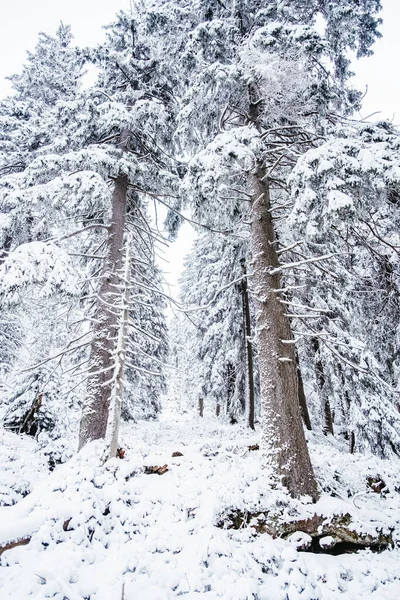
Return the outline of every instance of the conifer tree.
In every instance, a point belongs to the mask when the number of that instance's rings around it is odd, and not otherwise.
[[[239,239],[234,240],[207,232],[198,237],[191,252],[185,260],[185,268],[181,282],[181,290],[182,301],[196,325],[201,386],[200,394],[206,408],[211,404],[214,414],[217,406],[233,423],[243,418],[245,412],[250,410],[248,404],[250,393],[254,393],[254,373],[248,373],[247,346],[242,284],[243,280],[242,262],[247,255],[247,245]],[[250,339],[251,359],[253,351]],[[237,284],[230,285],[235,279]]]
[[[266,5],[256,2],[239,2],[233,6],[215,2],[196,3],[197,22],[179,47],[182,71],[188,83],[182,103],[178,131],[188,152],[200,152],[190,166],[185,193],[192,201],[196,217],[225,229],[244,219],[246,202],[250,205],[253,284],[257,303],[257,331],[260,360],[261,395],[264,415],[264,444],[266,459],[274,473],[294,495],[309,494],[315,499],[318,495],[300,419],[296,357],[290,323],[281,290],[285,287],[281,276],[285,267],[280,264],[275,218],[281,202],[285,202],[285,186],[288,175],[302,153],[318,143],[327,125],[338,111],[348,111],[357,101],[358,95],[345,90],[344,84],[349,75],[349,64],[345,56],[348,48],[356,50],[359,56],[367,54],[377,33],[379,1],[360,4],[352,1],[337,3],[299,2],[271,2]],[[325,20],[325,33],[321,35],[314,26],[318,14]],[[325,66],[327,60],[332,66],[332,73]],[[192,24],[195,20],[193,11],[188,21]],[[191,10],[177,1],[178,8]],[[209,146],[202,152],[199,142]]]
[[[151,60],[138,55],[130,20],[121,17],[110,31],[108,46],[98,50],[90,59],[102,62],[99,81],[93,89],[79,89],[79,77],[69,77],[68,67],[82,73],[82,53],[73,48],[71,57],[66,50],[70,39],[62,40],[60,53],[55,51],[52,38],[43,35],[38,46],[49,45],[51,52],[38,51],[38,61],[44,57],[47,62],[43,70],[43,90],[33,94],[32,108],[28,115],[33,128],[36,102],[44,135],[36,146],[24,146],[24,160],[7,162],[3,171],[1,204],[7,217],[1,221],[7,229],[3,237],[7,244],[2,265],[2,295],[10,302],[25,290],[48,298],[58,296],[58,303],[76,297],[72,308],[68,307],[68,319],[64,321],[66,329],[55,347],[49,346],[49,356],[35,362],[46,364],[57,359],[63,373],[76,376],[73,386],[89,382],[81,426],[80,446],[92,439],[105,436],[119,355],[118,340],[121,314],[126,310],[125,291],[127,287],[122,271],[126,230],[137,233],[150,248],[147,260],[152,264],[150,239],[156,237],[136,200],[137,196],[152,188],[162,177],[166,191],[174,178],[166,164],[161,146],[168,114],[165,99],[159,99],[157,83],[153,84],[147,70],[151,71]],[[9,145],[18,153],[19,145],[7,120],[4,125],[4,156],[10,157]],[[34,207],[31,219],[25,219],[24,206]],[[127,217],[136,210],[141,214],[133,224]],[[22,136],[27,126],[23,112],[21,131],[16,133]],[[22,76],[17,80],[19,93],[25,88]],[[50,311],[50,331],[58,316]],[[65,85],[56,85],[63,71]],[[72,383],[63,375],[64,386],[71,387]],[[47,75],[54,70],[54,86]],[[134,83],[126,74],[139,77]],[[66,357],[74,357],[71,364],[66,364]],[[35,69],[35,58],[32,54],[30,61]],[[137,285],[144,284],[141,273]],[[159,169],[155,177],[154,164]],[[155,280],[152,292],[159,284]]]
[[[303,351],[307,359],[316,361],[317,373],[309,373],[312,384],[319,387],[324,404],[329,401],[328,415],[324,414],[325,428],[348,441],[351,451],[367,449],[384,456],[394,452],[399,453],[399,430],[400,420],[397,404],[397,387],[399,364],[398,324],[399,318],[398,285],[399,246],[398,159],[399,132],[388,123],[374,125],[347,125],[336,129],[320,147],[305,154],[298,163],[293,173],[291,182],[294,205],[290,215],[290,232],[294,231],[304,242],[296,248],[297,260],[304,252],[309,256],[332,253],[329,269],[310,268],[306,276],[293,272],[293,282],[296,287],[293,300],[299,306],[312,306],[316,317],[311,321],[296,319],[297,337],[303,337]]]

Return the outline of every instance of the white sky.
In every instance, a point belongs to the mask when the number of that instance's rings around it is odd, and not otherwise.
[[[0,97],[7,95],[11,88],[5,77],[19,71],[26,56],[26,50],[34,50],[39,31],[54,33],[61,21],[72,26],[73,34],[78,45],[92,45],[102,40],[104,33],[101,26],[112,21],[116,11],[130,9],[130,0],[2,0],[0,10]],[[355,62],[353,69],[356,73],[354,85],[364,91],[368,86],[368,92],[364,100],[361,117],[365,118],[376,111],[380,111],[378,118],[388,118],[400,125],[400,78],[398,74],[398,63],[400,55],[400,0],[382,0],[384,24],[381,29],[383,37],[374,44],[374,56]],[[188,246],[187,239],[191,237],[187,227],[168,253],[171,266],[164,269],[172,272],[171,283],[175,280],[182,267],[182,260]]]

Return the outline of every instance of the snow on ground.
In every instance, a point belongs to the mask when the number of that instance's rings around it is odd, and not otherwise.
[[[89,444],[81,453],[45,476],[44,453],[35,451],[35,442],[7,433],[1,458],[17,454],[10,448],[11,442],[22,453],[2,472],[0,486],[14,485],[20,475],[29,494],[14,505],[0,507],[0,546],[13,539],[31,536],[30,544],[5,551],[0,558],[0,599],[15,600],[54,598],[60,600],[167,600],[181,596],[190,600],[203,596],[209,600],[313,600],[350,599],[397,600],[400,596],[400,550],[387,550],[379,554],[366,550],[339,556],[299,552],[285,539],[273,539],[267,534],[257,535],[252,527],[245,526],[238,530],[218,528],[216,524],[233,509],[256,511],[279,508],[285,519],[304,517],[317,511],[327,515],[339,510],[348,512],[361,532],[399,527],[399,461],[385,461],[359,455],[350,456],[322,436],[311,439],[313,459],[320,482],[336,497],[323,496],[317,505],[288,501],[281,491],[271,490],[259,464],[261,453],[248,451],[247,447],[258,442],[258,436],[239,426],[232,426],[206,419],[195,421],[169,417],[158,422],[144,422],[122,427],[126,458],[101,465],[101,442]],[[389,491],[385,496],[368,492],[366,477],[370,475],[383,477]],[[144,466],[165,465],[170,469],[164,475],[144,474]],[[172,458],[172,452],[180,451],[184,456]]]

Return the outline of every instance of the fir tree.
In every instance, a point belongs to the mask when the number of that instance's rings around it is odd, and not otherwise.
[[[190,165],[188,183],[184,191],[192,200],[197,218],[221,229],[231,227],[243,220],[245,201],[250,202],[253,283],[257,304],[257,332],[260,357],[261,394],[264,412],[264,446],[271,469],[296,496],[305,493],[317,498],[317,492],[300,419],[298,392],[297,361],[289,319],[283,299],[280,261],[275,216],[284,194],[286,179],[301,153],[319,142],[321,133],[337,111],[348,111],[357,101],[357,95],[346,91],[344,84],[350,73],[344,54],[348,48],[357,49],[359,55],[367,54],[376,34],[378,2],[356,7],[353,1],[344,5],[296,2],[270,3],[266,9],[254,2],[235,3],[235,8],[203,2],[197,7],[200,17],[187,37],[185,48],[181,53],[181,65],[190,83],[182,102],[180,133],[188,150],[199,151],[198,140],[210,144]],[[318,13],[325,19],[325,35],[319,34],[314,26]],[[324,65],[328,58],[334,64],[332,76]],[[227,132],[215,136],[221,128]]]
[[[386,455],[392,451],[399,452],[397,390],[399,363],[398,324],[399,318],[398,288],[399,241],[398,178],[397,174],[399,134],[389,123],[375,125],[345,126],[316,150],[311,150],[302,157],[294,171],[291,184],[294,207],[290,217],[291,229],[303,238],[302,246],[297,248],[297,259],[303,255],[314,256],[332,253],[329,270],[310,269],[306,277],[294,273],[293,282],[302,288],[293,292],[293,303],[315,307],[314,321],[296,320],[296,327],[308,342],[302,342],[307,357],[315,360],[317,372],[309,374],[314,386],[319,386],[325,407],[325,428],[348,440],[351,451],[367,448],[380,455]]]
[[[189,314],[196,324],[197,354],[199,358],[201,387],[200,394],[206,408],[211,404],[214,414],[217,407],[234,422],[242,418],[248,406],[247,397],[248,385],[254,394],[254,373],[249,383],[245,321],[243,306],[243,275],[241,259],[245,260],[248,246],[239,240],[235,242],[227,237],[204,233],[195,241],[193,249],[186,259],[185,268],[181,283],[183,305],[188,306]],[[237,285],[228,285],[235,280]]]

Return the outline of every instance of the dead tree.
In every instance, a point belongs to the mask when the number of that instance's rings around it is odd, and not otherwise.
[[[111,223],[108,229],[106,244],[107,249],[102,272],[102,281],[97,297],[97,305],[93,337],[90,354],[90,364],[87,391],[88,396],[83,411],[80,425],[79,448],[83,447],[87,442],[98,439],[105,438],[108,420],[111,396],[114,384],[113,377],[115,361],[114,362],[119,325],[119,303],[120,275],[123,259],[124,232],[129,184],[127,175],[121,173],[115,178],[112,199],[112,210]],[[126,148],[129,142],[129,133],[125,130],[121,133],[120,140],[121,145]]]

